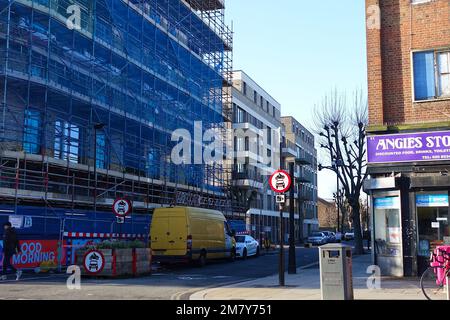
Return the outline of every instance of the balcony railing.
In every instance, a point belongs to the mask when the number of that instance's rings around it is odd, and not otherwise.
[[[234,167],[232,174],[232,179],[235,180],[253,180],[253,181],[261,183],[262,181],[262,175],[258,172],[253,171],[246,168],[242,171],[244,172],[240,172],[235,168]]]
[[[296,163],[300,165],[313,165],[314,163],[314,161],[313,156],[304,151],[299,151],[301,152],[297,152],[296,159]]]
[[[297,179],[296,179],[298,183],[313,183],[315,179],[314,175],[315,174],[310,171],[303,168],[300,171],[300,173]]]
[[[297,153],[297,146],[293,143],[290,141],[284,141],[286,142],[282,143],[282,156],[289,157],[296,157]]]

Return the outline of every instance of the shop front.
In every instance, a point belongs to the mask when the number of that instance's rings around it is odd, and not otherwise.
[[[379,266],[383,275],[400,277],[421,275],[427,267],[430,254],[437,245],[450,244],[450,228],[449,224],[450,214],[449,198],[450,182],[450,132],[428,132],[426,133],[415,133],[372,136],[368,138],[368,170],[371,177],[365,182],[364,189],[370,196],[372,217],[371,222],[372,236],[374,240],[373,263]]]

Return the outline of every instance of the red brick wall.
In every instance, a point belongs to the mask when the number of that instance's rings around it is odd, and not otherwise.
[[[367,29],[367,41],[369,112],[369,125],[423,123],[450,121],[450,100],[413,103],[412,86],[411,52],[415,50],[445,48],[450,48],[450,2],[446,0],[434,0],[428,3],[412,5],[410,0],[366,0],[366,9],[373,5],[379,5],[381,14],[381,29]],[[371,18],[369,12],[367,18]]]

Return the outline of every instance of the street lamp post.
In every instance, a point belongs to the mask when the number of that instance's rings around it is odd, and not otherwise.
[[[336,186],[337,190],[336,193],[337,213],[337,230],[338,232],[342,231],[340,227],[340,195],[339,176],[339,167],[343,165],[342,160],[337,158],[333,161],[332,166],[336,173]]]
[[[93,200],[94,212],[96,215],[97,203],[97,131],[102,129],[106,126],[105,125],[104,123],[96,123],[94,126],[94,198]]]

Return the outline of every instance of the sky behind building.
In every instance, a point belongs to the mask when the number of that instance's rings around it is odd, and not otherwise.
[[[226,0],[228,22],[233,24],[234,34],[234,69],[242,69],[247,73],[282,105],[282,115],[292,115],[308,128],[313,129],[312,117],[314,105],[319,104],[323,96],[335,88],[350,93],[357,89],[367,90],[365,20],[365,1],[355,0],[334,1],[330,0],[318,1],[296,0]],[[335,175],[321,172],[319,176],[319,197],[331,198],[336,185],[328,181],[335,181]],[[322,156],[319,150],[319,162]]]

